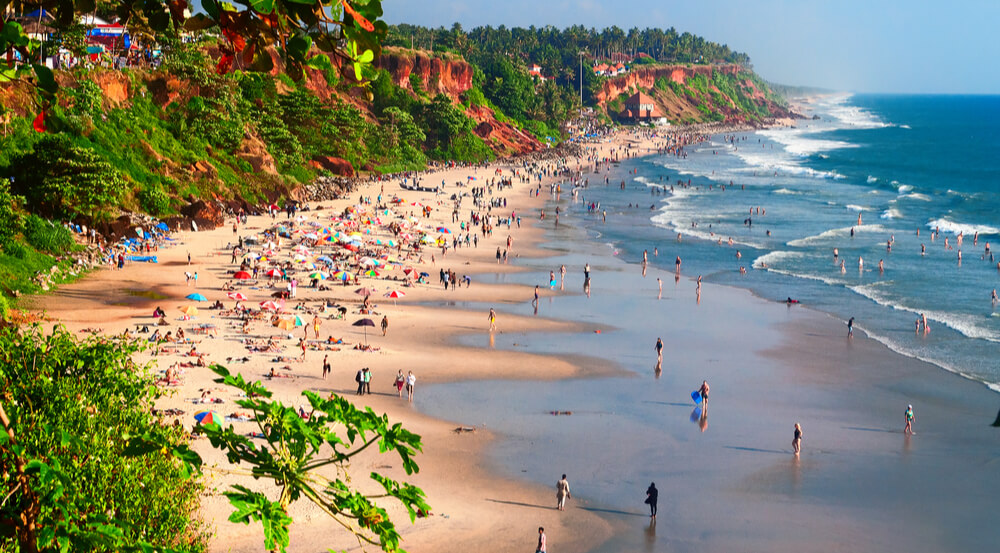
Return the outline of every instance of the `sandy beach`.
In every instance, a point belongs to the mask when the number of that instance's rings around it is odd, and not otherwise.
[[[403,509],[387,504],[409,551],[525,551],[534,546],[537,526],[545,526],[552,551],[780,551],[883,550],[903,544],[908,551],[985,551],[998,536],[987,518],[1000,481],[990,474],[997,452],[988,423],[997,403],[993,391],[927,364],[900,356],[859,333],[848,343],[842,322],[813,311],[758,298],[745,291],[706,284],[698,295],[691,277],[652,269],[642,276],[636,260],[621,260],[567,215],[555,226],[555,206],[571,201],[566,189],[558,199],[547,193],[550,179],[514,180],[512,188],[494,194],[508,201],[492,215],[520,214],[522,224],[499,228],[475,247],[424,249],[422,256],[401,263],[430,273],[430,283],[401,288],[398,281],[363,277],[359,285],[375,287],[373,313],[362,315],[358,284],[317,291],[302,284],[286,309],[302,301],[311,309],[326,300],[349,308],[343,320],[323,312],[320,338],[340,337],[339,351],[308,350],[303,361],[274,361],[276,353],[248,353],[238,324],[200,306],[195,320],[180,321],[186,295],[196,291],[232,307],[222,287],[231,272],[232,223],[213,231],[177,233],[174,245],[160,250],[158,264],[130,264],[122,271],[103,270],[34,301],[34,307],[74,331],[99,328],[107,335],[155,323],[151,309],[163,306],[172,331],[182,327],[195,342],[148,358],[162,372],[193,345],[211,361],[263,381],[286,404],[301,404],[301,390],[340,394],[402,423],[423,437],[424,452],[416,458],[422,471],[406,480],[423,488],[434,511],[410,526]],[[407,217],[414,203],[433,207],[422,227],[457,229],[449,197],[521,165],[503,163],[483,168],[454,168],[425,175],[424,183],[447,183],[442,193],[404,191],[396,181],[369,184],[348,198],[312,207],[305,217],[322,222],[359,203],[359,196],[404,199],[395,210]],[[214,530],[211,551],[261,551],[260,529],[228,523],[229,503],[217,493],[233,483],[260,488],[251,478],[221,470],[209,472],[202,514]],[[189,366],[157,408],[185,410],[179,419],[189,429],[205,389],[225,402],[210,406],[226,416],[236,409],[233,391],[218,388],[207,368]],[[320,512],[296,506],[290,551],[360,550],[354,538],[331,528]],[[631,132],[588,145],[598,158],[621,157],[626,144],[635,155],[655,153],[660,140]],[[357,485],[370,490],[365,477],[374,468],[393,478],[405,478],[397,460],[367,453],[350,468]],[[251,338],[277,340],[286,356],[297,357],[302,327],[286,333],[260,321],[251,327]],[[706,378],[712,383],[711,414],[695,415],[688,394]],[[642,501],[644,489],[654,478],[661,491],[659,523],[650,526]],[[399,398],[392,382],[398,369],[418,376],[414,403]],[[574,495],[565,513],[555,510],[555,481],[568,472]],[[436,278],[440,268],[471,277],[471,286],[445,290]],[[902,412],[907,403],[918,405],[918,437],[902,436]],[[371,395],[355,396],[354,373],[363,366],[374,371]],[[285,218],[251,217],[238,235],[257,234]],[[802,421],[806,436],[802,458],[791,456],[792,423]],[[362,316],[390,320],[387,334],[350,325]],[[240,287],[254,308],[279,288]],[[654,372],[653,342],[661,335],[666,346],[663,374]],[[224,458],[198,439],[194,446],[210,465],[222,466]],[[548,271],[569,268],[565,288],[547,289]],[[592,161],[569,159],[565,165],[596,181]],[[582,264],[591,262],[595,280],[590,298],[582,290]],[[498,264],[494,253],[512,239],[508,264]],[[489,334],[488,309],[498,310],[497,332]],[[333,374],[320,378],[323,355],[329,355]],[[193,334],[199,324],[214,324],[218,334]],[[186,285],[184,271],[199,271],[197,287]],[[535,284],[542,284],[537,312],[531,303]],[[612,408],[600,402],[601,393],[619,398]],[[399,289],[407,296],[394,302],[384,294]],[[464,221],[472,208],[467,197],[459,213]],[[367,340],[377,351],[351,349]],[[271,368],[292,378],[266,378]],[[238,431],[252,431],[250,423],[233,422]],[[573,416],[550,416],[549,410],[573,411]],[[663,279],[664,293],[658,301],[656,278]],[[955,497],[927,505],[929,497]]]

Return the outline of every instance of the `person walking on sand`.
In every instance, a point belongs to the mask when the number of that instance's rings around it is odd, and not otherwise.
[[[656,519],[657,510],[658,492],[656,486],[655,488],[655,483],[651,482],[650,486],[647,488],[646,493],[647,496],[645,502],[650,508],[650,518]]]
[[[907,409],[905,412],[905,423],[904,434],[914,435],[912,427],[913,420],[914,418],[914,414],[912,405],[908,405]]]
[[[799,456],[800,452],[803,435],[801,427],[799,423],[795,423],[794,428],[794,435],[792,444],[794,453],[795,456]]]
[[[318,315],[315,315],[312,324],[314,332],[315,339],[319,339],[319,330],[322,323]]]
[[[331,366],[328,360],[328,356],[326,354],[323,359],[322,368],[322,379],[326,379],[328,375],[331,371]]]
[[[301,360],[305,361],[307,347],[306,340],[306,338],[301,338],[299,344],[300,349],[301,347]]]
[[[491,307],[489,311],[488,319],[490,324],[490,331],[492,332],[496,330],[496,314],[495,309]]]
[[[851,338],[853,337],[853,331],[854,317],[849,317],[851,318],[847,321],[848,333],[848,337]]]
[[[702,401],[703,406],[707,407],[707,403],[709,395],[710,388],[706,379],[701,386],[698,391]]]
[[[398,396],[400,398],[402,398],[402,391],[406,383],[406,376],[403,374],[401,369],[399,369],[393,385],[397,388]]]
[[[383,333],[383,336],[386,336],[387,330],[389,323],[386,315],[384,315],[382,320],[381,323],[381,329]]]
[[[412,371],[408,371],[406,378],[406,388],[408,396],[408,401],[411,402],[413,401],[414,390],[416,378]]]
[[[536,553],[547,553],[547,542],[545,533],[543,527],[538,527],[538,540],[536,548]]]
[[[561,479],[558,481],[556,486],[557,490],[556,494],[557,502],[557,510],[561,511],[565,510],[565,500],[571,498],[570,490],[566,474],[563,474]]]
[[[658,337],[655,345],[655,349],[657,354],[657,365],[659,366],[662,362],[662,354],[663,344],[661,338]]]

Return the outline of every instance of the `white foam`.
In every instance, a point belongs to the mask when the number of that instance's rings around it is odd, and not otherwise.
[[[879,179],[873,176],[869,175],[867,177],[867,183],[869,184],[873,184],[879,180]]]
[[[866,207],[854,204],[847,204],[849,205],[845,205],[846,209],[858,212],[861,212],[868,211],[868,208]]]
[[[898,186],[897,191],[899,194],[905,194],[913,190],[913,186],[906,184],[900,184],[895,180],[890,183]]]
[[[943,324],[965,336],[971,338],[981,339],[993,342],[1000,342],[1000,333],[978,323],[984,319],[980,316],[951,312],[922,309],[903,303],[886,293],[882,292],[882,288],[891,288],[894,281],[881,281],[876,283],[854,286],[848,286],[849,289],[873,301],[879,305],[916,314],[923,314],[927,319]]]
[[[855,234],[866,233],[883,233],[887,232],[884,226],[877,224],[865,224],[858,226],[837,228],[828,230],[816,235],[794,240],[788,242],[787,245],[791,247],[803,247],[825,242],[849,235],[852,228],[855,230]]]
[[[949,233],[956,235],[962,233],[967,236],[974,236],[977,232],[981,235],[993,235],[1000,234],[1000,229],[986,225],[971,224],[952,221],[945,217],[929,221],[926,226],[932,230],[939,228],[942,232]]]
[[[780,264],[785,261],[793,259],[802,259],[807,255],[803,252],[776,250],[757,257],[751,265],[755,268],[772,268]]]
[[[780,188],[778,189],[777,189],[772,192],[773,194],[786,195],[798,195],[802,193],[784,188]]]
[[[933,200],[928,196],[924,194],[920,193],[911,193],[905,194],[900,196],[900,198],[931,202]]]
[[[812,136],[818,133],[814,130],[802,129],[775,129],[758,131],[757,134],[783,145],[785,151],[795,156],[804,157],[818,153],[837,149],[858,147],[857,145],[842,141],[821,139]]]
[[[850,96],[839,97],[831,98],[828,103],[829,107],[827,111],[831,116],[847,127],[864,129],[879,128],[883,128],[891,125],[880,120],[876,115],[861,107],[849,105],[846,103],[850,98]]]
[[[891,220],[892,219],[897,219],[902,217],[902,213],[898,209],[894,208],[889,208],[883,212],[880,216],[881,219]]]
[[[911,128],[912,127],[906,124],[901,124],[903,125],[899,125],[899,128],[910,130]]]

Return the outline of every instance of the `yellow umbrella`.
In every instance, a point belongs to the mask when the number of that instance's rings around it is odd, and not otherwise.
[[[198,309],[192,305],[188,305],[190,306],[181,307],[180,310],[183,313],[188,316],[193,316],[198,314]]]
[[[280,329],[289,331],[295,329],[295,321],[290,319],[280,319],[273,325]]]

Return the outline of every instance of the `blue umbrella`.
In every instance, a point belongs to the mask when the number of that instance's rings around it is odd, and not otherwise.
[[[169,230],[167,225],[165,223],[161,222],[156,225],[155,224],[155,228],[165,232]]]
[[[187,299],[195,301],[207,301],[207,298],[203,295],[199,293],[193,293],[185,297],[187,298]]]

